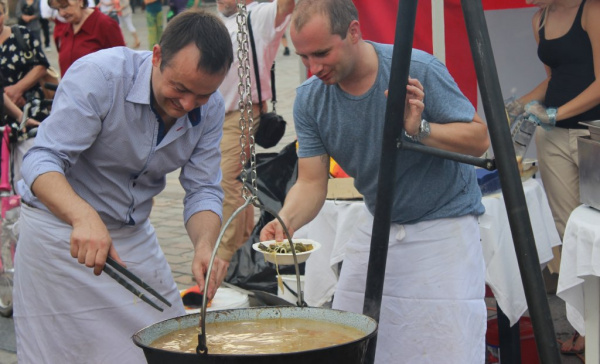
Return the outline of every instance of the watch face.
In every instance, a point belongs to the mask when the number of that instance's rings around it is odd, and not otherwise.
[[[430,126],[428,122],[424,119],[423,119],[421,123],[420,130],[420,137],[423,138],[430,135]]]

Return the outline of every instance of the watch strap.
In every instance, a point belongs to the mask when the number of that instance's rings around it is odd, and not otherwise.
[[[412,141],[417,142],[419,142],[430,135],[430,127],[429,122],[422,118],[418,133],[415,135],[409,135],[404,129],[404,133],[406,137]]]

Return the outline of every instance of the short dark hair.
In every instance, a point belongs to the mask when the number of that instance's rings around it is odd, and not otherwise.
[[[168,24],[163,33],[159,43],[161,50],[161,55],[162,61],[160,67],[161,71],[167,66],[176,53],[190,44],[194,43],[200,51],[200,57],[197,69],[201,69],[211,74],[215,74],[223,71],[227,72],[231,66],[233,59],[233,46],[227,29],[222,21],[214,15],[201,9],[191,9],[183,12],[174,17]]]
[[[292,22],[296,30],[300,30],[311,18],[314,14],[321,14],[327,17],[330,23],[330,33],[339,35],[343,40],[346,37],[350,23],[354,20],[358,20],[358,12],[352,0],[300,0],[295,7]]]

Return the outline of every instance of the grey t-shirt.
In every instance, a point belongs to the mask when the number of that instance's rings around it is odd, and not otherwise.
[[[299,145],[299,158],[328,154],[336,160],[346,173],[355,178],[355,186],[363,195],[368,209],[374,214],[387,99],[384,93],[388,88],[393,46],[369,42],[374,46],[379,58],[379,68],[375,84],[364,95],[354,96],[343,91],[336,85],[328,86],[314,76],[298,87],[294,108],[294,119]],[[474,167],[414,151],[398,150],[391,221],[395,223],[415,223],[421,221],[468,215],[480,215],[484,212]],[[417,79],[423,84],[425,93],[423,117],[431,123],[471,122],[476,110],[461,92],[443,64],[427,53],[413,49],[409,76]]]

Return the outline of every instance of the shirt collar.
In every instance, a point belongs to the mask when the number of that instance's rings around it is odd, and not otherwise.
[[[138,71],[134,76],[133,84],[126,96],[126,100],[130,102],[142,104],[150,105],[151,95],[152,90],[151,87],[152,61],[152,51],[145,51],[141,63],[142,64],[134,65]]]

